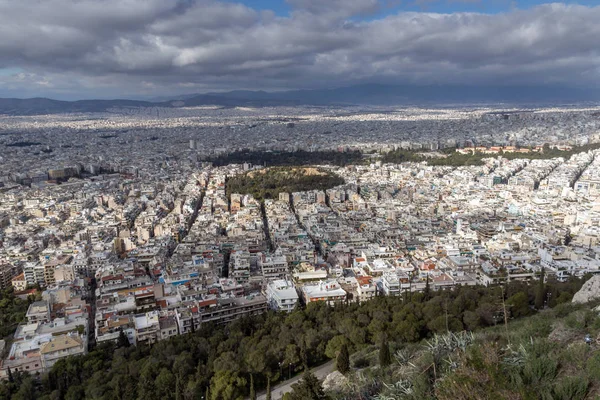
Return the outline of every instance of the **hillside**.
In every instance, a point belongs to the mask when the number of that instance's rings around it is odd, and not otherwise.
[[[244,106],[249,107],[267,107],[309,105],[313,106],[350,105],[376,105],[380,106],[401,105],[462,104],[476,104],[507,103],[516,105],[567,104],[600,100],[600,93],[596,90],[544,86],[540,87],[429,85],[425,86],[382,84],[371,83],[344,87],[317,89],[278,91],[274,92],[239,90],[167,97],[162,96],[151,101],[123,100],[98,100],[62,101],[45,98],[18,99],[14,98],[0,98],[0,114],[19,115],[30,115],[85,112],[103,112],[114,107],[189,107],[211,105],[230,107]]]
[[[346,345],[352,355],[352,364],[366,378],[351,378],[357,390],[367,390],[384,395],[384,383],[395,383],[402,377],[399,373],[400,364],[381,370],[372,359],[374,347],[378,348],[383,338],[389,338],[393,355],[400,349],[421,349],[420,341],[450,331],[460,332],[466,329],[476,331],[486,327],[499,325],[480,338],[476,348],[486,348],[486,337],[493,340],[490,344],[499,352],[506,347],[502,338],[503,302],[508,312],[505,317],[512,319],[526,318],[536,312],[533,307],[536,291],[534,287],[513,281],[503,289],[499,287],[461,287],[451,291],[415,293],[399,297],[378,297],[362,304],[353,303],[332,308],[321,302],[312,303],[289,314],[270,312],[256,317],[237,320],[226,326],[203,325],[202,329],[192,334],[177,336],[151,346],[129,347],[127,339],[115,344],[108,343],[91,350],[87,355],[60,359],[39,384],[25,373],[13,373],[12,382],[0,382],[0,399],[98,399],[191,400],[204,396],[213,400],[242,399],[249,394],[251,380],[257,390],[265,389],[268,380],[274,383],[287,378],[286,373],[299,373],[308,367],[336,358],[341,346]],[[563,283],[549,281],[544,290],[551,293],[549,306],[553,307],[569,301],[582,284],[581,279]],[[532,323],[533,319],[511,325],[511,332],[522,332],[513,338],[515,344],[538,332],[550,335],[551,321],[542,315],[543,324]],[[433,369],[429,369],[412,383],[413,393],[435,395],[432,377]],[[462,379],[460,372],[469,373],[472,364],[462,362],[467,353],[454,356],[462,369],[455,370],[457,380]],[[583,323],[592,327],[600,324],[587,313]],[[424,357],[421,364],[411,360],[417,367],[413,372],[419,371],[429,361]],[[446,358],[436,360],[436,371],[442,371]],[[570,313],[569,305],[557,308],[556,313]],[[363,385],[366,381],[375,383],[374,389]],[[447,390],[452,393],[457,391],[451,384]],[[556,374],[562,374],[564,369],[556,367]],[[591,390],[595,390],[595,383],[589,383]],[[501,383],[491,382],[500,388]],[[469,381],[470,386],[478,383]]]
[[[415,399],[465,400],[470,399],[529,399],[580,400],[600,397],[600,340],[600,315],[593,307],[597,303],[582,305],[566,303],[522,319],[510,322],[506,327],[502,324],[476,332],[440,333],[417,344],[392,343],[392,364],[384,369],[378,365],[379,350],[373,346],[358,352],[352,356],[351,361],[354,368],[346,377],[336,374],[326,381],[325,386],[331,399],[354,399],[364,395],[374,400]],[[585,343],[585,336],[590,334],[591,344]]]

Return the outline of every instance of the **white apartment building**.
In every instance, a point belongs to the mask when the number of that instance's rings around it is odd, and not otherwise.
[[[298,294],[292,282],[288,280],[283,280],[279,279],[279,280],[270,281],[267,285],[266,292],[267,303],[270,308],[276,311],[281,311],[290,312],[295,308],[298,301]]]
[[[302,294],[306,304],[317,301],[324,301],[329,305],[333,305],[345,301],[347,294],[335,280],[329,280],[325,281],[322,281],[315,285],[306,285],[302,287]]]

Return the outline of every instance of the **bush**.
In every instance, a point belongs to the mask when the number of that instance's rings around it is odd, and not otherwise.
[[[352,362],[352,364],[353,368],[360,369],[370,366],[370,364],[369,360],[365,357],[361,356],[362,357],[356,357]]]
[[[538,358],[535,358],[525,364],[523,371],[524,381],[527,384],[531,384],[536,385],[548,382],[556,377],[558,370],[558,362],[550,357],[543,356]]]
[[[561,364],[568,364],[574,366],[579,370],[583,370],[586,364],[586,362],[589,353],[590,347],[582,341],[580,342],[572,343],[560,352],[560,356]]]
[[[599,353],[595,353],[587,360],[585,369],[587,374],[589,378],[595,381],[600,381],[600,355]]]
[[[571,377],[567,377],[561,380],[555,385],[553,389],[554,399],[559,400],[582,400],[586,398],[589,389],[590,383],[588,379],[584,377],[578,376]]]
[[[586,312],[582,310],[569,314],[565,320],[566,326],[572,329],[582,330],[586,328],[588,322],[591,322],[590,318]]]
[[[567,316],[577,309],[579,307],[578,306],[572,303],[563,303],[558,305],[553,309],[555,316],[559,318],[563,318]]]

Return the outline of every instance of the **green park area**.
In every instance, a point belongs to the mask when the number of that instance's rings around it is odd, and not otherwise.
[[[344,184],[344,179],[330,172],[320,169],[312,167],[274,167],[265,169],[251,171],[247,173],[229,178],[226,187],[228,195],[233,193],[244,194],[252,194],[257,200],[272,199],[277,199],[280,193],[285,192],[289,193],[301,191],[318,190],[326,190],[333,187]]]

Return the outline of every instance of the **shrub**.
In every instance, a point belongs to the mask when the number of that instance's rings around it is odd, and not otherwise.
[[[555,385],[553,389],[554,399],[559,400],[582,400],[586,398],[589,389],[590,383],[588,379],[584,377],[578,376],[571,377],[567,377],[561,380]]]
[[[570,314],[577,309],[578,306],[574,304],[570,303],[564,303],[557,305],[554,309],[554,314],[559,318],[563,318]]]
[[[354,358],[354,359],[352,363],[353,368],[360,369],[370,366],[370,362],[369,361],[366,357],[362,356]]]
[[[526,363],[523,370],[524,382],[526,383],[535,385],[550,381],[556,377],[558,370],[558,362],[550,357],[542,356],[543,357],[535,358]]]
[[[587,360],[586,365],[586,371],[589,378],[595,381],[600,381],[600,353],[596,353],[593,355]]]

